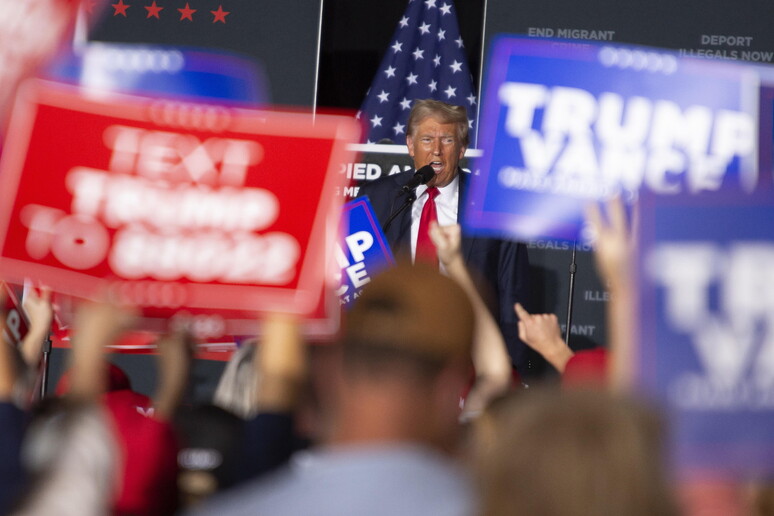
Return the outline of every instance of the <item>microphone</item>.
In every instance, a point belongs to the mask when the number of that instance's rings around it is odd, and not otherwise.
[[[417,171],[408,183],[402,187],[403,193],[408,192],[413,189],[420,185],[425,184],[431,180],[434,177],[435,173],[431,165],[426,165],[417,170]]]

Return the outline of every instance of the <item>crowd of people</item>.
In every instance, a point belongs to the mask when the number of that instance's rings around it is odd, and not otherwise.
[[[403,260],[372,279],[347,313],[337,342],[311,350],[304,341],[296,316],[278,313],[264,316],[262,339],[245,341],[227,366],[211,404],[192,406],[182,402],[193,356],[193,339],[183,331],[158,340],[158,386],[152,398],[134,392],[127,374],[105,360],[105,349],[135,324],[133,309],[104,303],[83,303],[74,320],[69,371],[55,395],[34,401],[35,376],[52,316],[50,291],[32,292],[25,301],[32,327],[20,349],[0,345],[0,513],[18,515],[340,515],[569,515],[774,514],[774,494],[760,483],[745,485],[709,475],[699,483],[681,483],[667,461],[665,433],[669,420],[633,394],[631,332],[635,315],[631,282],[632,244],[622,203],[613,202],[604,214],[592,207],[587,216],[597,235],[595,255],[600,274],[612,293],[608,309],[610,343],[606,349],[575,352],[566,345],[554,314],[529,314],[520,301],[501,294],[496,309],[484,298],[459,225],[440,216],[428,225],[437,263],[411,262],[416,250],[416,231],[411,242],[411,217],[397,225],[411,250]],[[464,137],[457,132],[458,123],[431,109],[410,128],[409,151],[419,165],[432,164],[438,179],[421,189],[454,187]],[[513,377],[512,367],[531,368],[507,334],[512,334],[560,373],[561,382],[530,382],[528,389]],[[481,253],[494,253],[499,269],[525,259],[521,247],[487,242]]]

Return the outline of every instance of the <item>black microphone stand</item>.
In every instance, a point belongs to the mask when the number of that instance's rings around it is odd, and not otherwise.
[[[40,390],[39,394],[41,399],[45,398],[48,387],[50,363],[50,356],[52,348],[52,342],[51,335],[49,332],[43,345],[41,365],[41,375]]]
[[[406,197],[404,200],[403,204],[399,207],[397,211],[393,211],[383,227],[383,232],[386,234],[395,218],[401,213],[416,200],[416,195],[415,190],[411,190],[407,192],[399,192],[395,199],[404,193],[406,193]],[[393,209],[394,207],[394,200],[393,202]]]
[[[575,286],[575,277],[577,269],[576,260],[576,241],[574,241],[573,245],[571,262],[569,268],[569,286],[568,303],[565,338],[565,344],[569,346],[569,339],[571,326],[573,307],[573,301]]]

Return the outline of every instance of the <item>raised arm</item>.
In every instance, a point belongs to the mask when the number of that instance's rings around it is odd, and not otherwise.
[[[604,218],[598,206],[594,204],[588,207],[586,217],[596,236],[595,259],[599,274],[608,287],[611,296],[607,307],[608,335],[608,346],[610,354],[609,379],[610,387],[615,391],[629,391],[634,377],[634,364],[633,331],[636,311],[632,271],[634,240],[627,228],[626,212],[622,200],[617,198],[607,204],[607,219]],[[636,220],[631,226],[636,228]]]
[[[491,399],[505,391],[509,387],[511,379],[511,366],[504,339],[496,322],[480,296],[466,268],[461,252],[461,229],[459,225],[441,226],[433,222],[430,231],[430,235],[437,249],[439,258],[449,276],[453,279],[466,291],[475,311],[476,321],[472,357],[476,373],[476,381],[467,398],[463,411],[463,418],[474,416],[482,411]]]
[[[160,338],[157,344],[158,349],[159,379],[154,398],[154,418],[163,421],[171,421],[182,399],[188,384],[190,368],[193,357],[194,339],[187,333],[179,330],[179,332]]]
[[[103,356],[105,347],[113,343],[125,330],[129,328],[134,318],[132,313],[126,310],[110,304],[85,302],[79,307],[76,315],[71,356],[71,387],[68,393],[68,397],[73,400],[86,402],[95,401],[104,392],[106,379],[106,363]]]
[[[51,293],[50,289],[46,287],[41,287],[39,295],[35,288],[31,288],[27,291],[23,303],[24,310],[30,322],[29,330],[21,345],[21,350],[25,363],[30,367],[37,367],[40,361],[42,348],[44,343],[48,337],[50,331],[54,313],[51,301]]]
[[[269,314],[264,323],[264,335],[254,358],[254,364],[258,384],[256,392],[256,407],[259,412],[289,412],[297,408],[304,383],[307,378],[306,348],[296,318],[286,314]]]

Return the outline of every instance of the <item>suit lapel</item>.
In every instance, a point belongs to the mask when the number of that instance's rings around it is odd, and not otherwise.
[[[397,255],[406,252],[410,252],[411,247],[410,243],[411,231],[411,213],[412,207],[410,204],[403,212],[394,219],[386,235],[388,241],[393,243],[393,253]],[[398,195],[401,187],[413,176],[413,172],[409,173],[405,173],[400,177],[396,177],[396,181],[397,187],[389,193],[394,201],[391,211],[400,209],[406,197]]]

